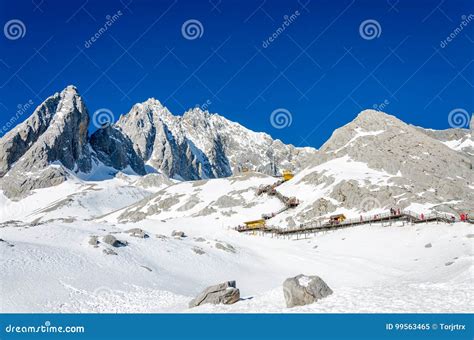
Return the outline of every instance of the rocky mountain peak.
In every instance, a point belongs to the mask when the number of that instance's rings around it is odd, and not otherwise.
[[[3,188],[5,192],[13,195],[22,194],[23,191],[51,185],[51,182],[60,183],[65,177],[65,169],[77,172],[89,172],[92,166],[90,150],[88,142],[88,136],[89,114],[81,97],[74,86],[68,86],[61,92],[53,95],[40,104],[29,118],[0,139],[0,177],[9,176],[4,182]],[[24,176],[26,172],[40,172],[41,176]],[[49,167],[55,163],[57,167]]]
[[[116,124],[116,126],[123,129],[128,130],[132,129],[133,127],[138,128],[145,128],[146,131],[149,127],[150,128],[161,120],[167,121],[175,119],[174,117],[165,106],[162,105],[161,102],[154,98],[150,98],[142,103],[135,104],[127,114],[121,115],[120,119]]]
[[[396,126],[404,125],[406,124],[394,116],[377,110],[368,109],[360,112],[356,118],[350,123],[348,125],[352,126],[356,126],[368,131],[382,129],[387,129]]]

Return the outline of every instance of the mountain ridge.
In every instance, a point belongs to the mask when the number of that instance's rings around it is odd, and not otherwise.
[[[181,116],[175,116],[156,99],[152,98],[132,106],[130,112],[121,116],[114,124],[104,124],[89,136],[88,131],[91,118],[85,104],[76,87],[71,85],[49,97],[35,109],[31,116],[0,138],[0,177],[5,195],[18,199],[32,190],[58,184],[72,174],[89,176],[99,168],[108,168],[111,175],[120,171],[132,171],[140,175],[158,172],[179,180],[193,180],[207,178],[227,177],[242,171],[253,170],[275,175],[284,169],[298,170],[309,164],[317,151],[312,148],[298,148],[273,139],[266,133],[254,132],[219,115],[196,109],[190,109]],[[36,175],[26,178],[23,173],[32,171]],[[100,121],[94,114],[93,123]]]

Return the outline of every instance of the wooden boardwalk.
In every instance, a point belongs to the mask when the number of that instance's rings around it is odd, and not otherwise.
[[[238,227],[234,229],[240,232],[257,232],[273,234],[271,236],[279,236],[304,234],[308,234],[325,231],[351,227],[361,225],[368,225],[378,223],[389,223],[401,221],[409,223],[423,223],[434,222],[453,223],[457,221],[451,215],[434,213],[425,215],[417,214],[413,212],[402,210],[399,215],[388,212],[367,217],[368,216],[362,216],[358,218],[349,219],[338,223],[331,223],[326,220],[319,219],[308,222],[295,227],[283,228],[275,227],[277,226],[266,225],[259,228],[252,228]],[[468,220],[467,223],[474,223],[474,220]]]
[[[401,210],[400,213],[396,212],[395,213],[389,212],[368,216],[361,216],[358,218],[348,219],[342,222],[329,222],[328,219],[316,219],[299,225],[294,227],[282,228],[265,223],[261,225],[249,227],[245,226],[239,226],[234,228],[237,232],[267,233],[273,236],[278,236],[306,234],[351,227],[361,225],[368,225],[378,223],[406,222],[412,224],[434,222],[453,223],[457,221],[453,215],[433,213],[425,215],[406,210]],[[266,214],[262,214],[262,219],[268,221],[279,214],[287,210],[295,207],[299,205],[299,200],[295,197],[286,197],[275,189],[287,181],[281,179],[270,185],[262,186],[257,189],[257,195],[266,194],[278,198],[284,206],[276,212]],[[474,219],[469,219],[464,222],[474,224]]]

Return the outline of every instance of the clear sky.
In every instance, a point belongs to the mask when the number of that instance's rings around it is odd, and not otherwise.
[[[12,120],[22,121],[47,97],[71,84],[77,86],[91,114],[102,107],[111,110],[116,117],[127,112],[133,104],[154,96],[177,115],[191,107],[200,105],[256,131],[264,131],[288,143],[318,147],[329,138],[333,130],[351,121],[362,109],[378,107],[411,124],[438,129],[450,128],[448,116],[453,109],[462,109],[471,114],[474,110],[474,1],[470,0],[355,0],[302,0],[298,1],[256,0],[123,0],[119,1],[79,0],[60,1],[52,0],[1,0],[0,20],[3,30],[0,39],[0,127]],[[18,114],[18,105],[31,106]],[[291,120],[284,120],[280,115],[291,115]]]

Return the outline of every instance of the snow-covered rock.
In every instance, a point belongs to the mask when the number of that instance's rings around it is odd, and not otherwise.
[[[332,294],[333,292],[325,282],[318,276],[308,276],[301,274],[294,277],[286,279],[283,284],[284,295],[287,307],[304,306],[315,302]]]
[[[203,304],[227,304],[227,305],[236,303],[240,298],[240,291],[236,287],[236,281],[228,281],[223,283],[211,286],[207,288],[195,298],[189,302],[189,307],[191,308],[199,306]]]

